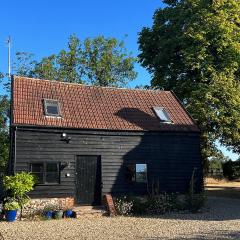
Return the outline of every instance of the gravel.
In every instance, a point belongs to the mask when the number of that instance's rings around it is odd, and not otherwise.
[[[223,239],[240,239],[240,200],[236,199],[228,199],[211,197],[208,201],[207,207],[202,213],[194,214],[169,214],[158,217],[117,217],[113,218],[96,216],[83,216],[78,219],[50,220],[46,221],[19,221],[12,223],[0,222],[0,232],[5,240],[50,239],[50,240],[63,239],[79,240],[86,239],[144,239],[148,240],[167,239],[175,240],[180,239]]]

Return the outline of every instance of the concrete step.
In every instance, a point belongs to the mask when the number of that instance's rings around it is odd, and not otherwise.
[[[75,211],[77,216],[78,218],[78,216],[87,215],[107,215],[107,212],[105,207],[103,206],[82,206],[76,205],[75,207],[74,205],[73,211]]]

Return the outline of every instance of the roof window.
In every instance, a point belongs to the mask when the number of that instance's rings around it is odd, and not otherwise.
[[[60,105],[58,101],[59,100],[44,99],[44,112],[46,116],[53,116],[57,117],[60,116]]]
[[[161,107],[155,107],[153,108],[155,113],[160,120],[161,122],[168,123],[172,123],[172,121],[168,113],[165,108]]]

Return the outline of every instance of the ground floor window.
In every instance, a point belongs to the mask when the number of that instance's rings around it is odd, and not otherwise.
[[[147,182],[147,164],[136,164],[136,182]]]
[[[60,163],[56,162],[39,162],[37,163],[31,163],[30,166],[30,171],[36,176],[37,180],[37,184],[59,184],[60,182]]]
[[[147,182],[147,164],[140,164],[136,163],[138,164],[129,164],[127,167],[126,180],[129,182],[143,182],[141,183]]]

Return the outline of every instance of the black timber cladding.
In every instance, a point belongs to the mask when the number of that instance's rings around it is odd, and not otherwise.
[[[84,155],[88,155],[101,156],[102,172],[102,194],[111,192],[114,194],[143,193],[147,193],[147,187],[145,183],[136,183],[130,184],[125,181],[125,165],[132,163],[147,163],[148,167],[148,177],[150,181],[159,181],[160,191],[177,192],[183,192],[187,190],[193,169],[198,168],[199,183],[203,177],[201,171],[202,167],[200,151],[199,133],[189,132],[178,133],[156,132],[123,132],[75,130],[65,129],[48,129],[33,127],[18,127],[16,145],[16,172],[24,171],[28,171],[30,162],[53,161],[57,161],[70,164],[61,171],[60,185],[51,185],[37,186],[31,194],[31,197],[52,197],[75,196],[75,166],[77,156]],[[66,132],[71,138],[70,144],[61,140],[61,133]],[[69,178],[65,175],[70,172]]]

